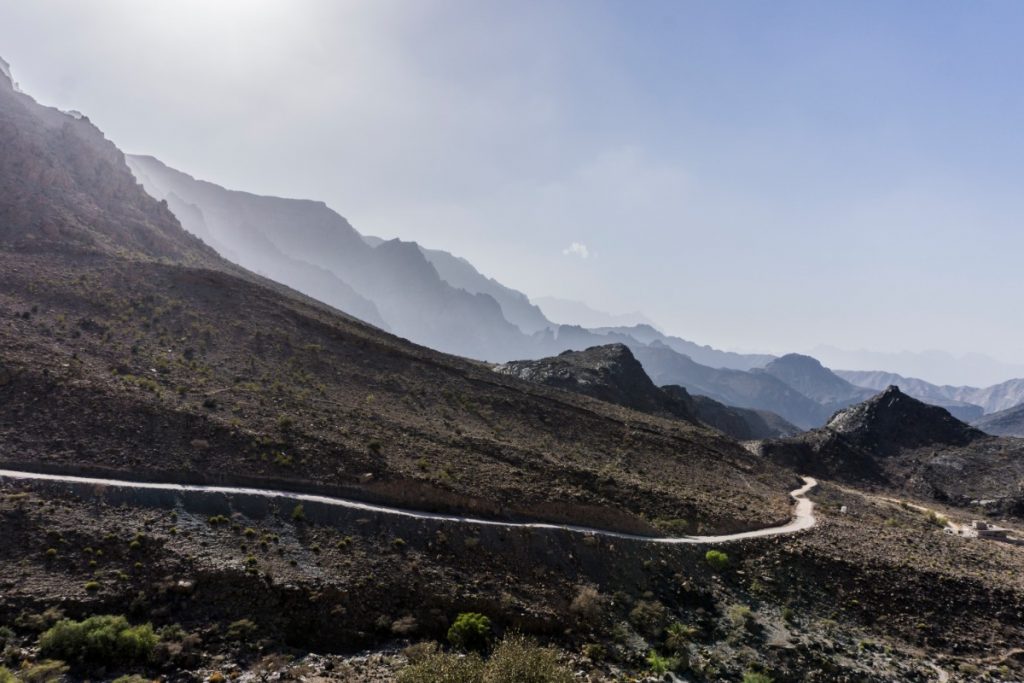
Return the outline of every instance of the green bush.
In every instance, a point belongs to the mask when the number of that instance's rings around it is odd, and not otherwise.
[[[62,620],[40,636],[40,654],[45,657],[59,659],[78,665],[94,664],[107,665],[142,663],[148,662],[159,639],[150,624],[131,626],[124,616],[103,615],[91,617],[81,622]]]
[[[512,635],[503,639],[485,665],[483,680],[487,683],[571,683],[574,679],[572,672],[558,661],[557,653],[554,649],[541,647],[532,641],[519,635]]]
[[[303,505],[298,503],[293,509],[291,516],[294,522],[302,522],[306,520],[306,517]]]
[[[398,673],[397,679],[398,683],[481,683],[483,674],[484,662],[475,652],[464,656],[448,653],[439,653],[430,655],[418,662],[407,666]]]
[[[766,674],[752,671],[747,671],[742,678],[743,683],[774,683],[774,679]]]
[[[462,650],[482,652],[489,646],[491,638],[491,623],[489,618],[483,614],[468,612],[470,613],[460,613],[447,632],[448,641],[454,646]]]
[[[646,660],[653,674],[661,675],[673,671],[678,667],[679,663],[677,659],[673,657],[668,657],[660,655],[654,650],[650,650],[647,656]]]
[[[715,550],[709,550],[705,555],[705,560],[711,567],[717,571],[721,571],[729,566],[730,560],[727,554],[721,551]]]
[[[8,669],[4,667],[0,667],[0,683],[18,683],[17,680],[14,676]]]

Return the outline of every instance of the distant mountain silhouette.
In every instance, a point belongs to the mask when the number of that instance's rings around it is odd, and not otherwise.
[[[874,395],[875,391],[856,386],[838,376],[824,366],[816,359],[809,356],[797,354],[787,354],[768,363],[759,371],[774,376],[805,396],[812,399],[831,411],[837,410],[869,398]]]
[[[483,275],[467,260],[445,251],[420,247],[421,252],[435,268],[442,279],[453,287],[475,294],[486,294],[495,299],[499,305],[505,318],[527,335],[556,326],[546,318],[540,308],[532,303],[524,294]]]
[[[690,358],[700,364],[715,368],[726,368],[744,370],[762,367],[773,360],[775,356],[763,354],[743,354],[718,350],[710,346],[702,345],[677,337],[664,334],[651,325],[643,324],[630,326],[598,327],[592,330],[600,334],[618,334],[626,336],[648,345],[658,342]]]
[[[991,435],[1003,436],[1024,437],[1024,405],[1019,405],[1012,408],[986,415],[972,423],[977,428]]]
[[[613,314],[598,310],[582,302],[548,296],[531,298],[531,302],[541,308],[547,318],[559,324],[578,326],[593,328],[609,326],[620,326],[649,325],[653,324],[646,316],[637,312],[618,314]]]
[[[772,411],[801,428],[808,429],[822,425],[831,413],[829,408],[804,395],[781,380],[765,372],[712,368],[695,362],[687,356],[679,353],[657,340],[648,346],[637,346],[632,349],[647,372],[657,384],[677,384],[686,388],[690,393],[703,395],[725,404],[742,408]]]
[[[469,292],[446,282],[416,244],[392,239],[371,247],[348,222],[321,202],[270,197],[229,190],[167,167],[153,157],[129,156],[129,164],[150,195],[166,200],[186,229],[202,237],[226,257],[371,322],[432,348],[476,358],[497,360],[524,355],[530,344],[529,338],[504,318],[501,306],[489,294]]]
[[[839,370],[836,374],[859,386],[875,389],[880,389],[890,385],[897,385],[905,392],[923,401],[946,407],[963,419],[970,421],[979,418],[981,414],[975,414],[974,406],[978,407],[985,414],[1005,410],[1024,403],[1024,379],[1012,379],[987,387],[981,388],[966,386],[935,385],[920,379],[908,378],[892,373],[877,371],[872,372]]]

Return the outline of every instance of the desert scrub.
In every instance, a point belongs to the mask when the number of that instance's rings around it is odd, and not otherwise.
[[[656,600],[640,600],[629,614],[629,621],[640,634],[652,639],[658,639],[663,632],[668,616],[668,611],[662,603]]]
[[[451,653],[436,653],[428,656],[417,662],[406,667],[399,672],[397,678],[398,683],[482,683],[484,664],[482,659],[475,652],[467,655],[459,655]]]
[[[742,683],[774,683],[774,679],[766,674],[752,671],[747,671],[743,676]]]
[[[11,678],[12,681],[20,681],[20,683],[50,683],[65,680],[65,676],[69,668],[63,661],[55,660],[46,660],[24,666],[18,671],[18,675]],[[0,675],[0,681],[5,680]]]
[[[707,564],[717,571],[723,570],[729,566],[730,560],[727,554],[718,550],[709,550],[705,555],[705,560]]]
[[[647,654],[646,661],[652,673],[660,676],[677,669],[679,665],[677,658],[664,656],[652,649]]]
[[[302,504],[298,504],[292,509],[291,517],[294,522],[304,522],[306,519],[304,508]]]
[[[148,662],[159,639],[149,623],[132,627],[124,616],[102,615],[88,618],[83,621],[62,620],[40,636],[40,654],[45,657],[59,659],[77,665],[112,665],[139,664]]]
[[[556,650],[538,646],[535,642],[520,635],[512,635],[504,638],[494,651],[484,668],[483,681],[487,683],[571,683],[574,679],[571,671],[559,662]]]
[[[463,650],[480,652],[486,650],[491,640],[491,620],[483,614],[469,612],[459,614],[447,633],[447,639],[455,647]]]

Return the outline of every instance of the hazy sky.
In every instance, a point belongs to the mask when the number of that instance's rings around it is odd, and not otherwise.
[[[529,294],[579,299],[607,311],[641,310],[672,333],[722,347],[779,351],[829,344],[846,348],[977,351],[1024,363],[1024,229],[1024,2],[871,2],[495,1],[370,0],[358,2],[0,0],[0,51],[24,89],[45,103],[82,110],[126,151],[152,154],[182,170],[236,189],[324,200],[365,233],[412,239],[468,257],[481,271]]]

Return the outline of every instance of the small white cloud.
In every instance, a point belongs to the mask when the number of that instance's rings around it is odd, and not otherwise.
[[[562,250],[563,255],[578,256],[582,259],[586,259],[590,256],[591,252],[585,244],[578,242],[572,242],[568,247]]]

